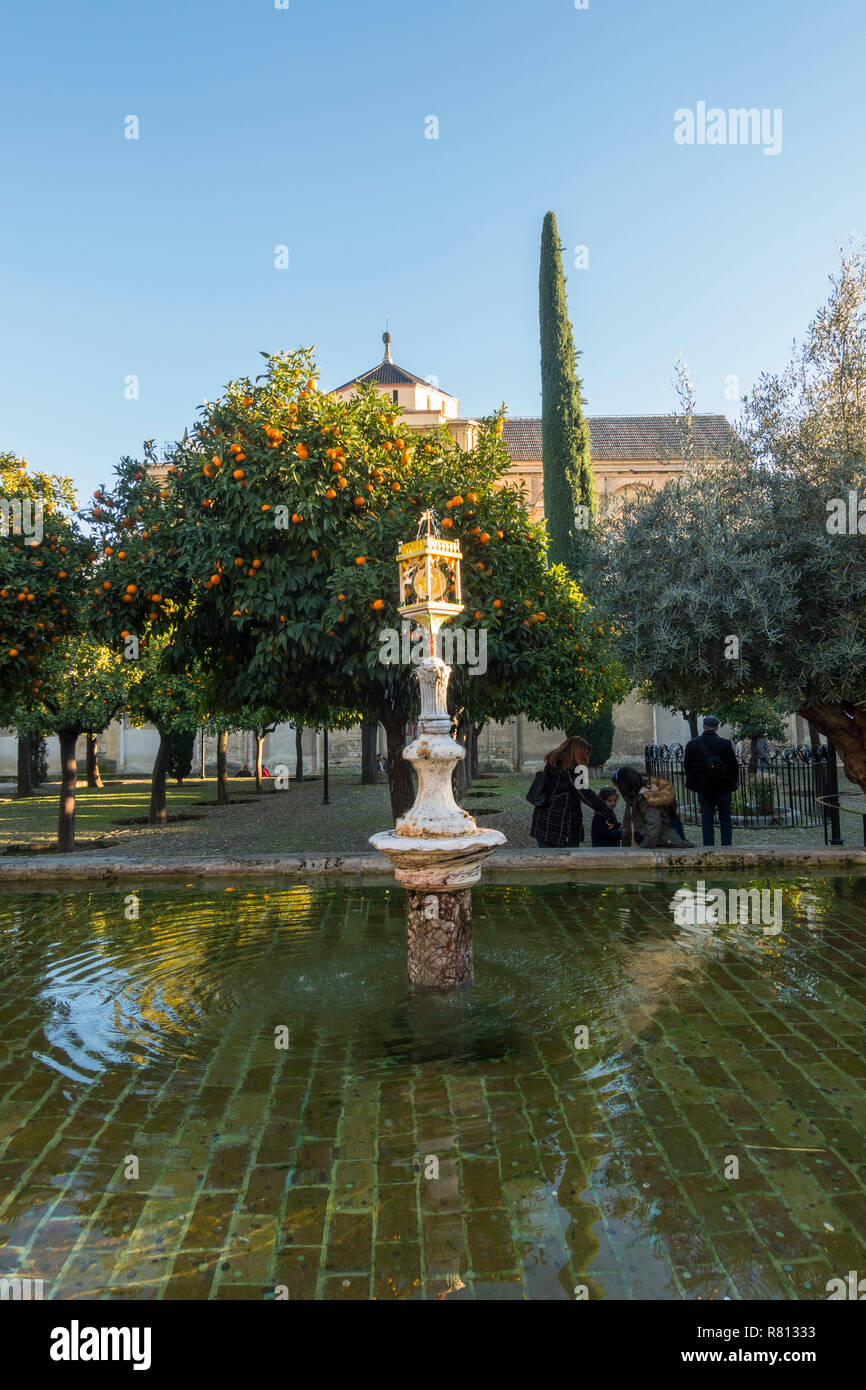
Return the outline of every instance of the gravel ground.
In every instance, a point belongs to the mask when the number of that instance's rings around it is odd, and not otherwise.
[[[136,858],[223,855],[267,855],[300,852],[354,852],[367,850],[369,835],[393,825],[387,785],[362,786],[357,779],[331,779],[329,806],[322,806],[323,785],[320,779],[292,784],[287,791],[277,792],[271,786],[256,798],[253,782],[238,779],[229,785],[234,804],[224,808],[215,805],[215,784],[186,783],[175,807],[203,817],[154,829],[138,826],[118,828],[109,821],[101,831],[115,842],[113,852]],[[529,836],[531,809],[525,798],[531,777],[483,775],[463,801],[482,827],[503,830],[511,848],[535,847]],[[734,826],[734,846],[823,846],[823,829],[747,829]],[[38,828],[31,820],[30,806],[18,804],[16,819],[4,838],[23,843],[45,838],[47,802],[42,801]],[[120,815],[147,814],[147,783],[126,783],[111,795],[124,802]],[[858,816],[842,815],[842,834],[846,846],[862,847],[862,823]],[[866,797],[844,785],[843,804],[866,809]],[[686,826],[687,836],[700,843],[699,829]],[[82,838],[89,832],[86,820],[78,828]],[[16,803],[5,803],[3,810],[11,814]],[[130,807],[130,796],[141,802],[140,807]],[[603,783],[594,779],[595,790]]]

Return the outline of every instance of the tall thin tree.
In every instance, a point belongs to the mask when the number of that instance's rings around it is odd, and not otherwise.
[[[577,356],[567,309],[562,253],[554,212],[545,215],[542,232],[539,280],[539,312],[541,351],[543,480],[545,519],[550,540],[549,563],[564,563],[574,574],[580,569],[581,537],[585,522],[596,511],[597,499],[592,468],[589,428],[583,412],[582,384],[576,370]]]

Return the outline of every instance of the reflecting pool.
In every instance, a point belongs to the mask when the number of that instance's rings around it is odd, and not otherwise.
[[[487,883],[474,890],[476,984],[446,995],[411,990],[405,979],[405,895],[392,886],[317,879],[12,892],[0,893],[0,1276],[43,1279],[45,1298],[209,1298],[826,1299],[828,1279],[866,1272],[866,1061],[866,895],[861,877],[717,879],[706,887],[781,889],[780,924],[680,924],[671,903],[682,879]]]

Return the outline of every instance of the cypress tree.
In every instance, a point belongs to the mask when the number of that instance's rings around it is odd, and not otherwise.
[[[583,413],[582,384],[576,370],[577,356],[567,310],[562,254],[554,212],[546,213],[542,231],[539,282],[539,312],[541,351],[543,480],[545,520],[550,541],[549,563],[564,563],[574,575],[580,567],[580,531],[574,526],[577,506],[586,506],[592,515],[598,506],[592,469],[589,428]]]

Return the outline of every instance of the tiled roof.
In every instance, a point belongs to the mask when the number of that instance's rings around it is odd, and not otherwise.
[[[335,389],[339,392],[351,386],[365,382],[374,382],[381,386],[404,386],[415,385],[437,390],[444,394],[439,387],[431,388],[431,383],[427,382],[389,360],[383,360],[378,364]]]
[[[592,456],[595,461],[654,460],[666,457],[680,458],[682,453],[680,427],[669,415],[652,416],[620,416],[586,417],[590,432]],[[503,436],[513,462],[541,461],[542,456],[541,418],[515,418],[505,417]],[[695,415],[692,422],[692,436],[695,453],[717,459],[728,449],[731,437],[731,426],[725,415]]]

